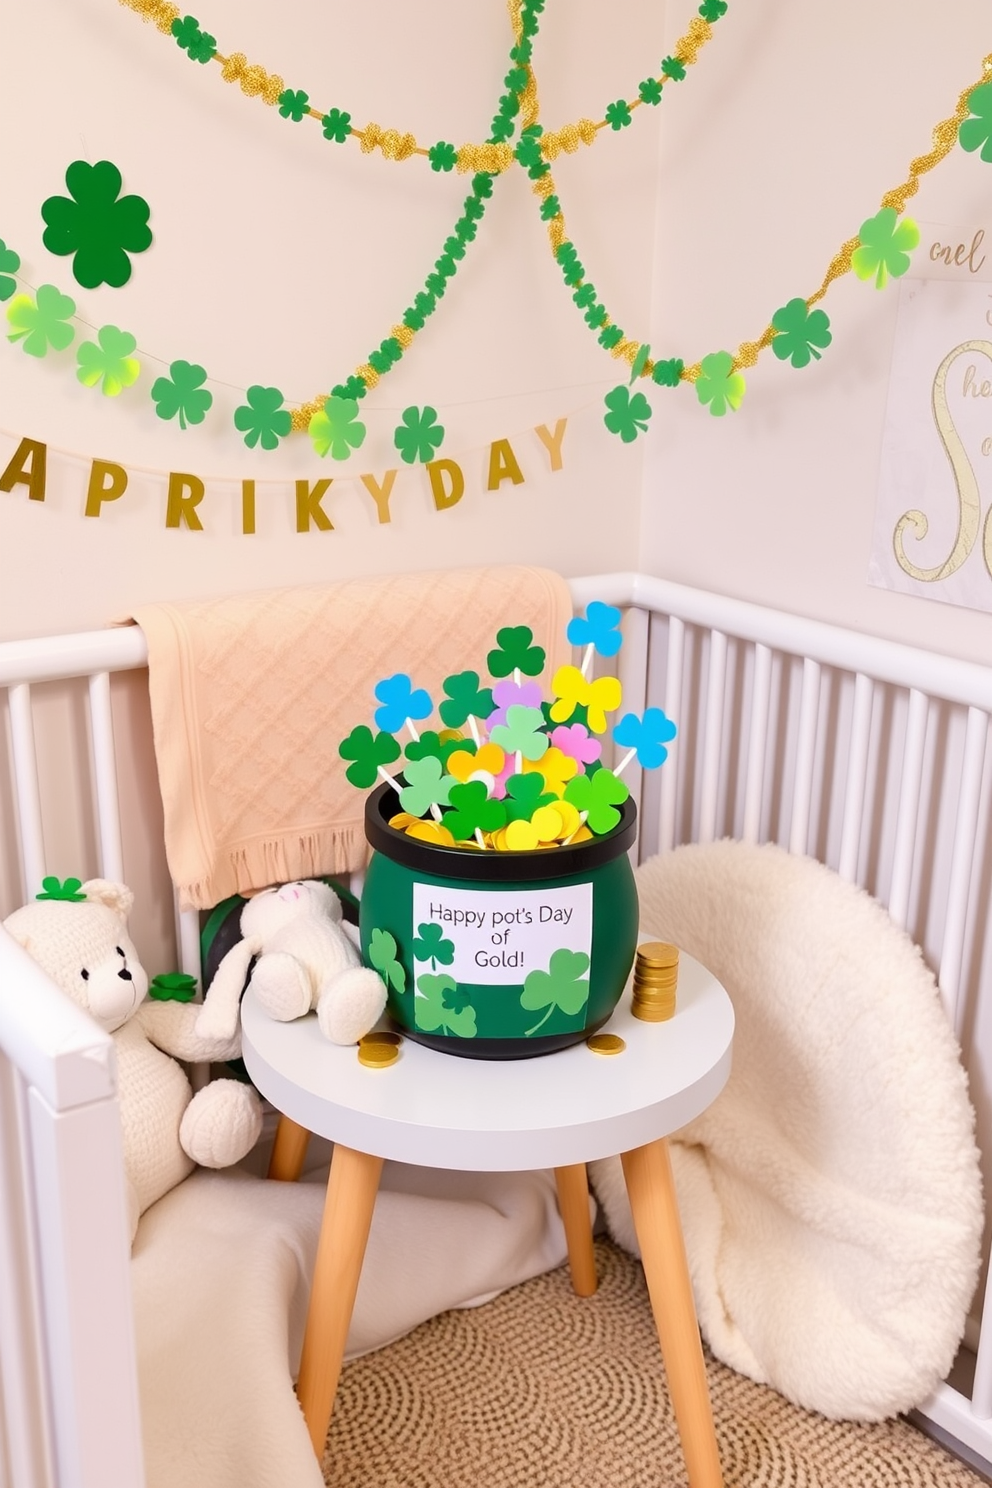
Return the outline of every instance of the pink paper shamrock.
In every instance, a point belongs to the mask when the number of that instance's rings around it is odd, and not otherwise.
[[[600,758],[602,751],[602,745],[600,741],[592,737],[586,727],[579,722],[568,725],[560,725],[551,732],[551,741],[553,746],[583,765],[594,762]]]

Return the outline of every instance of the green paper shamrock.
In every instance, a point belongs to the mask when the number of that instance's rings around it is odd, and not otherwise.
[[[514,150],[514,154],[518,163],[526,169],[542,165],[543,159],[540,142],[541,126],[533,126],[524,130]]]
[[[508,754],[520,753],[527,760],[533,762],[541,758],[549,746],[548,736],[543,730],[543,713],[539,707],[532,708],[519,704],[511,704],[506,711],[506,725],[494,725],[489,737]]]
[[[525,774],[513,775],[509,777],[506,783],[507,794],[504,800],[508,822],[518,820],[530,821],[537,810],[543,806],[555,804],[558,798],[552,793],[545,792],[544,776],[538,771],[532,771]]]
[[[657,385],[667,387],[678,387],[684,368],[684,361],[680,358],[655,361],[651,377]]]
[[[479,675],[473,671],[465,671],[445,678],[442,685],[447,698],[439,704],[438,711],[444,724],[451,728],[461,728],[467,721],[469,717],[486,718],[492,713],[494,707],[492,689],[481,687]]]
[[[561,210],[559,199],[555,194],[550,194],[542,203],[540,209],[540,215],[543,220],[548,221],[560,214]]]
[[[738,409],[743,399],[746,384],[742,373],[733,371],[733,357],[730,352],[720,351],[704,357],[701,362],[701,372],[695,383],[696,391],[700,403],[710,405],[710,413],[714,416],[723,416],[729,407],[733,412]]]
[[[35,896],[37,900],[62,900],[74,902],[85,901],[86,895],[81,891],[82,885],[78,878],[70,877],[61,882],[56,876],[45,876],[42,881],[42,891]]]
[[[668,56],[662,61],[661,68],[663,76],[674,81],[683,81],[686,76],[686,68],[682,61],[673,56]]]
[[[148,994],[153,1000],[187,1003],[194,1000],[197,990],[197,982],[195,977],[187,973],[176,972],[155,975],[149,986]]]
[[[650,346],[646,343],[642,343],[631,365],[631,372],[629,382],[632,385],[642,374],[647,362],[650,358]]]
[[[624,337],[624,333],[621,327],[611,324],[603,329],[597,339],[602,346],[608,350],[610,350],[620,342]]]
[[[343,400],[358,401],[367,394],[367,386],[363,378],[353,374],[345,383],[332,388],[332,396]]]
[[[381,732],[373,736],[371,729],[366,725],[357,725],[339,746],[338,751],[342,759],[354,761],[346,770],[346,777],[353,785],[363,789],[374,784],[378,776],[379,769],[397,760],[401,753],[400,745],[391,734]]]
[[[280,94],[278,101],[280,116],[299,122],[308,114],[310,106],[308,93],[304,91],[298,91],[287,89]]]
[[[426,463],[432,460],[444,437],[444,428],[437,423],[437,413],[433,407],[425,406],[422,410],[413,405],[404,410],[401,424],[394,432],[394,443],[404,461],[410,464],[420,461]]]
[[[621,99],[608,105],[605,111],[605,118],[613,130],[618,131],[627,126],[632,122],[629,106],[625,100]]]
[[[274,450],[291,431],[292,419],[290,412],[283,407],[284,397],[278,388],[253,385],[247,389],[245,404],[236,408],[233,419],[235,427],[245,435],[244,441],[247,447],[253,448],[260,443],[263,450]]]
[[[980,158],[987,163],[992,163],[992,83],[985,83],[972,90],[968,97],[967,102],[971,117],[961,123],[958,134],[959,144],[968,152],[973,152],[980,148]]]
[[[454,942],[445,938],[441,925],[426,921],[417,927],[417,938],[413,939],[412,947],[414,959],[420,961],[430,961],[432,969],[436,970],[437,963],[450,966],[454,957]]]
[[[321,119],[324,137],[328,140],[340,143],[345,143],[351,132],[351,114],[333,107]]]
[[[71,163],[64,176],[70,197],[52,196],[42,203],[41,214],[47,225],[42,242],[51,253],[62,256],[73,255],[72,271],[77,282],[90,289],[105,283],[115,288],[124,285],[130,279],[132,268],[129,255],[146,251],[153,240],[148,226],[149,208],[147,201],[136,195],[120,196],[122,177],[117,167],[107,160],[93,165],[81,160]]]
[[[201,424],[213,402],[213,395],[201,386],[207,379],[205,368],[180,359],[170,364],[170,378],[160,377],[152,385],[151,396],[156,405],[157,416],[164,420],[170,420],[178,415],[180,429],[185,430],[188,424]]]
[[[811,311],[803,298],[797,296],[775,312],[771,322],[776,334],[771,344],[774,354],[781,360],[790,359],[794,368],[806,367],[812,358],[819,360],[822,353],[816,348],[825,348],[831,344],[832,335],[829,329],[829,319],[825,312],[818,310]]]
[[[131,355],[136,347],[135,337],[108,324],[98,331],[97,342],[84,342],[77,348],[77,380],[85,386],[93,387],[99,384],[104,396],[115,396],[135,382],[140,372],[140,361]]]
[[[49,349],[63,350],[73,341],[76,331],[67,322],[75,312],[75,303],[71,298],[62,295],[53,285],[41,285],[34,299],[25,294],[17,295],[7,308],[6,317],[12,328],[7,337],[12,342],[21,341],[23,350],[30,355],[41,358],[45,356]]]
[[[521,1006],[530,1012],[547,1007],[546,1015],[532,1028],[526,1031],[525,1036],[531,1036],[544,1024],[557,1008],[569,1018],[578,1015],[588,1002],[590,984],[586,976],[591,961],[588,954],[562,948],[551,953],[548,971],[534,970],[527,974],[520,998]]]
[[[428,730],[421,734],[419,740],[412,740],[405,746],[405,756],[411,760],[417,760],[432,756],[440,760],[445,768],[451,754],[458,751],[476,753],[477,747],[472,739],[452,739],[442,741],[436,731]]]
[[[0,301],[4,301],[10,298],[15,292],[17,287],[16,280],[12,277],[20,267],[20,256],[13,250],[8,248],[2,239],[0,239]]]
[[[460,1037],[472,1038],[477,1035],[476,1014],[466,991],[460,991],[454,979],[445,973],[436,974],[424,973],[417,979],[414,1006],[415,1027],[430,1033],[440,1029]]]
[[[602,767],[592,775],[577,775],[568,782],[565,789],[565,799],[575,806],[578,811],[587,813],[587,825],[594,834],[603,835],[613,829],[621,819],[621,813],[614,808],[628,800],[629,790],[625,782],[608,769]]]
[[[706,22],[713,23],[718,20],[725,14],[728,7],[727,0],[702,0],[698,13]]]
[[[507,809],[503,802],[489,797],[486,784],[482,779],[452,786],[449,801],[453,809],[444,814],[443,825],[450,830],[456,841],[466,841],[474,837],[476,832],[495,832],[507,823]]]
[[[644,394],[637,392],[632,394],[627,386],[620,385],[607,394],[604,401],[608,411],[604,417],[604,423],[610,432],[620,436],[624,443],[629,443],[636,439],[639,432],[646,432],[652,413],[651,406]]]
[[[191,60],[204,64],[210,61],[216,52],[216,39],[211,35],[201,30],[198,21],[191,14],[182,19],[176,18],[172,21],[171,32],[180,48],[185,51]]]
[[[392,986],[396,992],[401,993],[406,989],[406,972],[397,955],[397,944],[395,938],[388,932],[377,927],[372,930],[367,956],[369,963],[382,977],[385,983]]]
[[[405,765],[403,773],[407,783],[399,794],[400,808],[414,816],[424,816],[434,806],[448,805],[450,789],[457,783],[453,777],[445,774],[441,761],[434,756],[430,755]]]
[[[641,82],[639,86],[639,96],[644,103],[650,105],[656,105],[661,102],[663,88],[661,82],[652,77]]]
[[[528,676],[536,676],[543,670],[545,663],[545,653],[543,648],[533,644],[533,631],[527,626],[501,627],[496,634],[497,648],[487,654],[487,664],[491,675],[497,678],[508,677],[515,669]]]
[[[428,152],[428,156],[433,172],[449,172],[454,168],[457,162],[457,150],[453,144],[441,141],[432,146]]]
[[[315,452],[323,458],[329,453],[334,460],[343,460],[348,458],[352,450],[360,448],[366,436],[366,426],[358,420],[358,403],[353,400],[331,396],[325,400],[323,408],[313,415],[309,424],[309,434]]]
[[[917,246],[920,237],[919,228],[913,219],[905,218],[899,223],[897,211],[891,207],[884,207],[873,217],[866,220],[861,226],[859,233],[859,245],[852,254],[851,267],[858,278],[866,282],[874,276],[876,289],[883,290],[890,277],[901,277],[909,268],[911,251]]]

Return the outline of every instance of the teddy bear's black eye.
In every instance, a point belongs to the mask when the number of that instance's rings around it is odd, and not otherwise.
[[[89,971],[85,967],[81,969],[81,976],[84,981],[89,979]]]
[[[122,959],[126,959],[125,953],[120,946],[115,947],[116,952]]]

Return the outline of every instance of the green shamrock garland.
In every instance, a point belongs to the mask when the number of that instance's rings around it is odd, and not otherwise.
[[[99,385],[104,396],[115,396],[135,382],[140,372],[140,362],[132,354],[136,347],[136,338],[112,325],[106,325],[97,332],[97,342],[84,342],[77,348],[77,380],[88,388]]]
[[[202,423],[213,402],[213,394],[202,386],[208,377],[204,367],[178,359],[171,364],[169,377],[159,377],[151,387],[151,396],[156,405],[157,416],[164,420],[170,420],[178,416],[179,427],[184,430],[191,424],[196,425]]]

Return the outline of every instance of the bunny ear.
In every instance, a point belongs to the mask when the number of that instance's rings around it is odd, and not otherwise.
[[[129,914],[134,902],[134,894],[126,885],[97,878],[89,880],[81,885],[82,892],[87,900],[102,904],[116,911],[125,919]]]

